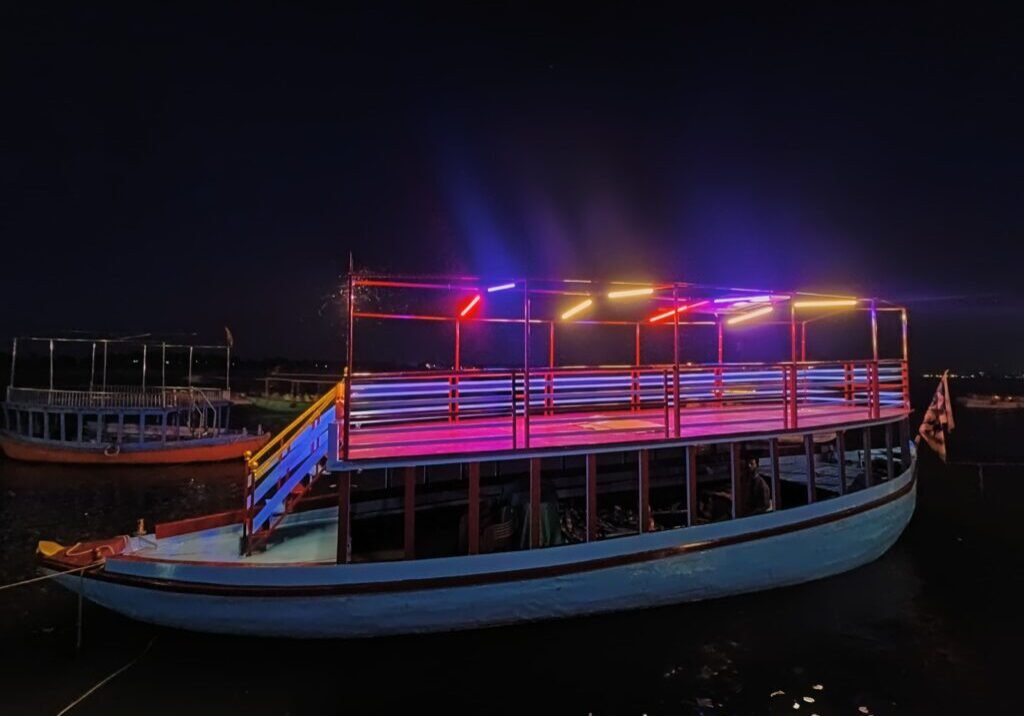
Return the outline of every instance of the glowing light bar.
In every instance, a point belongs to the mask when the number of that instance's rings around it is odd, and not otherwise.
[[[813,308],[836,307],[852,307],[858,304],[858,299],[826,299],[824,300],[799,300],[793,302],[793,308]]]
[[[709,303],[709,300],[704,300],[692,304],[681,306],[677,309],[672,309],[666,312],[661,313],[654,316],[649,319],[650,323],[655,323],[671,316],[676,312],[681,313],[693,308],[695,308]]]
[[[744,302],[753,303],[763,303],[771,301],[773,297],[770,295],[756,295],[754,296],[739,296],[719,298],[714,299],[714,303],[719,304],[724,304]]]
[[[515,281],[510,283],[502,284],[494,286],[487,288],[487,292],[490,293],[511,289],[516,287]]]
[[[647,295],[651,295],[654,291],[653,287],[642,288],[612,291],[607,294],[608,299],[612,299]]]
[[[477,294],[472,298],[460,312],[460,317],[465,317],[481,300],[481,295]]]
[[[732,317],[727,320],[727,324],[733,325],[747,321],[757,317],[773,313],[774,307],[769,305],[738,315]]]
[[[562,313],[561,317],[563,320],[568,319],[592,305],[593,300],[588,298],[572,307]]]

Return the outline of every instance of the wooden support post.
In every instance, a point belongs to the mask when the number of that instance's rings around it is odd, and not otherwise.
[[[732,519],[737,519],[743,516],[743,509],[742,509],[744,498],[742,484],[742,473],[743,467],[742,463],[741,446],[739,443],[733,443],[729,445],[730,457],[731,499],[731,515]]]
[[[404,559],[415,559],[415,533],[416,499],[415,495],[416,481],[416,468],[412,466],[403,468],[404,499],[403,503],[404,533]]]
[[[685,466],[685,471],[687,518],[687,526],[696,526],[697,495],[697,446],[687,446],[684,448]]]
[[[650,485],[650,458],[648,449],[639,449],[638,454],[638,530],[640,534],[650,531],[651,514],[649,497]]]
[[[587,454],[585,459],[586,487],[586,541],[592,541],[597,539],[598,533],[597,498],[597,459],[595,454]]]
[[[469,463],[469,474],[467,530],[468,554],[473,555],[479,554],[480,528],[480,466],[478,462]]]
[[[771,474],[771,489],[774,509],[778,510],[782,508],[783,504],[781,492],[782,488],[779,453],[779,444],[776,438],[769,439],[769,455]]]
[[[865,487],[871,487],[874,483],[871,465],[871,455],[872,451],[871,440],[871,428],[866,426],[863,430],[864,475]]]
[[[351,560],[351,544],[350,527],[351,505],[351,475],[349,471],[338,473],[338,526],[336,560],[336,564],[348,564]]]
[[[895,477],[895,465],[893,447],[893,424],[888,422],[885,426],[885,441],[887,472],[887,480],[893,480]]]
[[[845,454],[846,450],[845,445],[845,432],[841,430],[837,432],[836,442],[836,446],[838,466],[839,490],[840,495],[845,495],[847,486],[846,484],[847,480],[846,461]]]
[[[530,505],[530,548],[540,547],[541,525],[540,509],[541,505],[541,480],[542,462],[540,458],[532,458],[529,463],[530,477],[529,495]]]
[[[809,504],[816,502],[816,481],[813,434],[808,434],[804,436],[804,443],[807,465],[807,499]]]

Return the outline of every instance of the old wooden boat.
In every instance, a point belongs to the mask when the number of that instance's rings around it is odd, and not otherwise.
[[[89,599],[135,619],[192,630],[287,637],[361,637],[463,629],[680,603],[796,584],[849,570],[881,556],[897,539],[912,516],[917,488],[910,430],[905,309],[874,299],[712,288],[677,282],[647,284],[363,276],[348,277],[348,366],[342,380],[246,463],[245,503],[234,511],[156,525],[155,531],[69,546],[41,542],[42,567]],[[450,328],[451,365],[426,371],[360,372],[356,338],[412,321]],[[823,355],[830,324],[845,333],[862,315],[871,327],[868,360],[806,355],[809,326]],[[629,364],[570,365],[580,333],[603,336],[586,351],[615,350],[627,336]],[[781,343],[789,350],[775,361],[748,361],[739,351]],[[387,313],[382,296],[398,293],[403,309],[424,295],[430,311]],[[899,337],[901,356],[879,356],[879,332]],[[704,361],[692,353],[702,332],[711,353]],[[494,368],[463,367],[482,364],[489,355],[499,356]]]
[[[35,462],[106,465],[119,464],[160,464],[210,462],[237,459],[264,446],[271,435],[231,429],[230,350],[227,346],[193,346],[119,339],[63,338],[30,338],[14,339],[10,380],[2,406],[3,424],[0,434],[0,448],[9,458]],[[40,344],[47,346],[49,371],[45,386],[16,385],[19,339],[22,346]],[[226,353],[223,384],[216,387],[194,384],[192,370],[197,351]],[[73,375],[65,379],[55,374],[55,352],[59,345],[70,355],[76,349],[88,351],[89,377]],[[129,385],[108,383],[108,361],[114,351],[123,361],[126,352],[132,352],[131,367],[140,382]],[[187,379],[181,384],[166,382],[166,367],[175,354],[187,357]],[[154,384],[152,374],[147,375],[150,362],[160,361],[159,380]]]

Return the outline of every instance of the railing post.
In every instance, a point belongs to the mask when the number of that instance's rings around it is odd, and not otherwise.
[[[511,373],[511,425],[512,447],[513,451],[517,446],[517,406],[516,383],[516,374],[514,370]]]
[[[663,370],[663,392],[664,414],[664,433],[666,440],[670,435],[669,402],[668,370]]]
[[[910,391],[909,368],[907,360],[901,360],[901,383],[903,403],[903,407],[906,409],[910,409]]]
[[[791,427],[790,422],[791,418],[789,405],[790,399],[789,372],[788,367],[784,366],[782,368],[781,384],[782,390],[783,428],[788,429]]]

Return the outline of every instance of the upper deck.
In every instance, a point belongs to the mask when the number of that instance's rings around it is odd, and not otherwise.
[[[348,364],[353,367],[336,390],[336,438],[330,439],[328,468],[333,470],[594,452],[625,446],[652,446],[728,440],[744,436],[775,435],[810,427],[826,430],[898,418],[909,412],[906,309],[874,298],[719,288],[682,282],[634,283],[510,279],[487,282],[466,277],[420,278],[352,275],[348,284]],[[385,328],[423,323],[449,342],[448,358],[440,367],[417,371],[360,371],[360,348],[386,340]],[[395,345],[408,354],[438,355],[421,333],[415,346],[406,341]],[[607,365],[603,358],[631,353],[632,362]],[[592,365],[565,365],[581,355],[594,361]],[[892,346],[894,355],[881,356],[880,345]],[[808,356],[808,333],[816,355]]]

